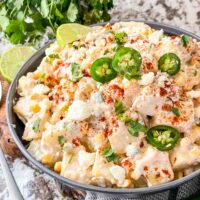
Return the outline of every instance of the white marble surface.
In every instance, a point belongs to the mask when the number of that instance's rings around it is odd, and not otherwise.
[[[200,35],[200,0],[114,0],[114,7],[111,12],[112,19],[116,20],[119,19],[138,19],[151,21],[155,21],[183,28],[189,31]],[[23,162],[17,160],[14,162],[13,171],[16,179],[22,192],[24,193],[25,200],[39,200],[70,199],[69,196],[65,198],[60,195],[55,184],[54,180],[47,176],[40,173],[29,167]],[[8,200],[9,198],[7,190],[5,187],[5,183],[0,172],[0,200]]]

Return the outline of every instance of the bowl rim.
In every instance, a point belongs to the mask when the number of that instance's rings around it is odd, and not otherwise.
[[[151,194],[156,192],[160,192],[175,188],[179,186],[197,176],[200,175],[200,169],[195,171],[188,175],[176,180],[166,183],[160,184],[156,186],[149,187],[135,188],[112,188],[96,186],[78,182],[71,180],[60,175],[55,172],[44,165],[38,161],[30,154],[22,143],[15,129],[15,125],[13,123],[13,100],[16,92],[18,81],[20,77],[28,72],[28,68],[30,68],[30,63],[34,63],[34,61],[38,59],[43,55],[45,50],[49,45],[49,43],[42,48],[37,51],[32,57],[28,59],[18,72],[12,82],[9,88],[6,99],[6,113],[7,123],[12,136],[16,144],[22,153],[24,157],[43,172],[49,175],[60,182],[72,188],[77,188],[81,190],[93,192],[103,193],[116,194],[137,194],[135,195],[144,194]],[[154,28],[157,27],[158,31],[160,28],[169,33],[175,34],[186,34],[200,41],[200,37],[190,32],[180,28],[156,22],[142,20],[128,19],[120,19],[118,20],[112,20],[108,22],[101,23],[92,25],[90,26],[101,26],[107,23],[111,23],[112,24],[118,22],[132,22],[130,21],[138,22],[142,22]]]

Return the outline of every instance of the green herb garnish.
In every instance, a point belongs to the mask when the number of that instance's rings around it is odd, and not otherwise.
[[[43,73],[40,77],[40,79],[44,79],[46,77],[46,73]]]
[[[133,136],[138,137],[140,131],[141,132],[146,132],[146,130],[147,130],[145,126],[138,122],[131,119],[127,119],[126,122],[127,126],[128,124],[128,129],[129,133]]]
[[[63,135],[59,136],[58,137],[58,142],[61,146],[62,145],[65,143],[65,139]]]
[[[72,153],[69,158],[68,163],[69,165],[72,161],[74,156]]]
[[[104,21],[109,21],[110,17],[108,12],[113,6],[113,0],[105,0],[101,1],[91,0],[78,0],[74,1],[68,0],[55,1],[51,0],[12,0],[7,1],[3,0],[4,1],[0,1],[0,28],[1,30],[11,42],[15,44],[19,43],[23,44],[25,43],[29,43],[37,45],[39,40],[43,37],[47,27],[51,27],[53,33],[49,33],[49,38],[54,39],[57,27],[61,25],[66,23],[75,22],[83,24],[91,24],[98,23]]]
[[[49,54],[48,57],[51,58],[55,58],[59,59],[59,55],[57,54]]]
[[[189,42],[189,36],[188,35],[184,35],[181,37],[181,41],[183,45],[183,46],[187,46]]]
[[[41,122],[41,118],[38,117],[34,122],[32,128],[35,133],[38,132],[40,123]]]
[[[171,111],[178,117],[180,116],[179,109],[175,107],[171,107]]]
[[[71,81],[74,82],[78,81],[79,79],[83,77],[83,75],[82,70],[80,65],[76,63],[72,63],[71,65],[71,69],[72,77]]]
[[[114,106],[115,108],[115,113],[117,117],[118,115],[118,117],[122,115],[125,111],[125,109],[122,103],[123,102],[116,102]]]
[[[115,36],[115,41],[117,44],[121,44],[124,43],[123,39],[128,36],[125,32],[119,32],[121,33],[117,33]]]
[[[52,63],[49,57],[46,57],[45,60],[46,63],[51,64],[52,64]]]
[[[118,159],[118,155],[115,153],[114,152],[112,149],[105,149],[102,151],[102,155],[106,158],[108,162],[115,161],[119,160]]]

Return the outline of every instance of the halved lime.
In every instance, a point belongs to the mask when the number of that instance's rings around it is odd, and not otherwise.
[[[32,47],[24,46],[17,46],[10,49],[3,54],[0,60],[0,72],[1,72],[3,77],[9,81],[13,81],[12,80],[20,68],[25,62],[28,58],[29,58],[34,54],[36,50]]]
[[[71,43],[84,37],[88,34],[87,33],[91,31],[91,27],[90,27],[75,23],[71,23],[67,24],[62,24],[62,25],[58,27],[56,35],[56,39],[58,44],[62,46],[68,44],[66,43]]]

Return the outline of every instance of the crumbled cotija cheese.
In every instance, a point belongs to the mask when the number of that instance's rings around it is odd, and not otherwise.
[[[114,178],[118,180],[120,182],[118,183],[123,183],[125,179],[125,172],[124,168],[121,167],[117,165],[113,165],[115,166],[110,167],[110,169],[109,169]]]
[[[153,83],[155,77],[153,72],[149,72],[149,73],[142,75],[142,77],[140,81],[139,80],[140,85],[147,85]]]

